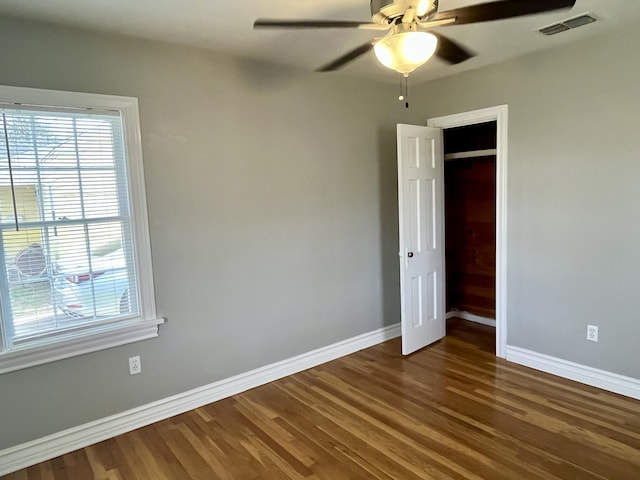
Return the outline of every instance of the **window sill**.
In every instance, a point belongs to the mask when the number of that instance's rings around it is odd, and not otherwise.
[[[101,331],[88,333],[70,338],[60,339],[37,345],[31,345],[17,348],[0,354],[0,374],[6,373],[34,366],[122,345],[156,337],[158,336],[158,326],[165,322],[164,318],[115,324]]]

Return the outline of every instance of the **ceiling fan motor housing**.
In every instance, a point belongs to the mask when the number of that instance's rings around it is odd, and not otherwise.
[[[417,12],[415,16],[423,20],[427,19],[437,12],[438,4],[438,0],[371,0],[370,5],[372,20],[374,23],[385,24],[392,24],[398,19],[403,17],[409,9],[413,9]]]

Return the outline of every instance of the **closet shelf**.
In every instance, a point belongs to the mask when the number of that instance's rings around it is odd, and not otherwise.
[[[462,159],[483,157],[490,156],[495,156],[497,153],[497,149],[486,149],[484,150],[478,150],[462,152],[450,153],[444,155],[444,160],[451,160]]]

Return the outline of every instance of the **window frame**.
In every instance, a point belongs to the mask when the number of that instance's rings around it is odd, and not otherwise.
[[[117,111],[121,119],[126,160],[128,190],[131,213],[135,267],[137,276],[140,311],[137,317],[68,333],[62,333],[40,341],[28,342],[3,351],[3,322],[0,320],[0,374],[151,338],[158,336],[158,326],[166,320],[157,316],[156,309],[144,176],[139,114],[137,98],[131,97],[5,86],[0,86],[0,107],[13,108],[21,106],[88,110]]]

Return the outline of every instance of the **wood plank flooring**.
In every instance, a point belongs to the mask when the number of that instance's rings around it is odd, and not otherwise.
[[[493,329],[455,319],[449,326],[448,338],[407,358],[401,357],[399,338],[389,342],[75,452],[3,477],[2,480],[161,480],[189,479],[260,480],[282,479],[343,480],[366,479],[393,480],[427,479],[442,480],[565,479],[569,480],[640,479],[640,402],[528,369],[494,358]]]

